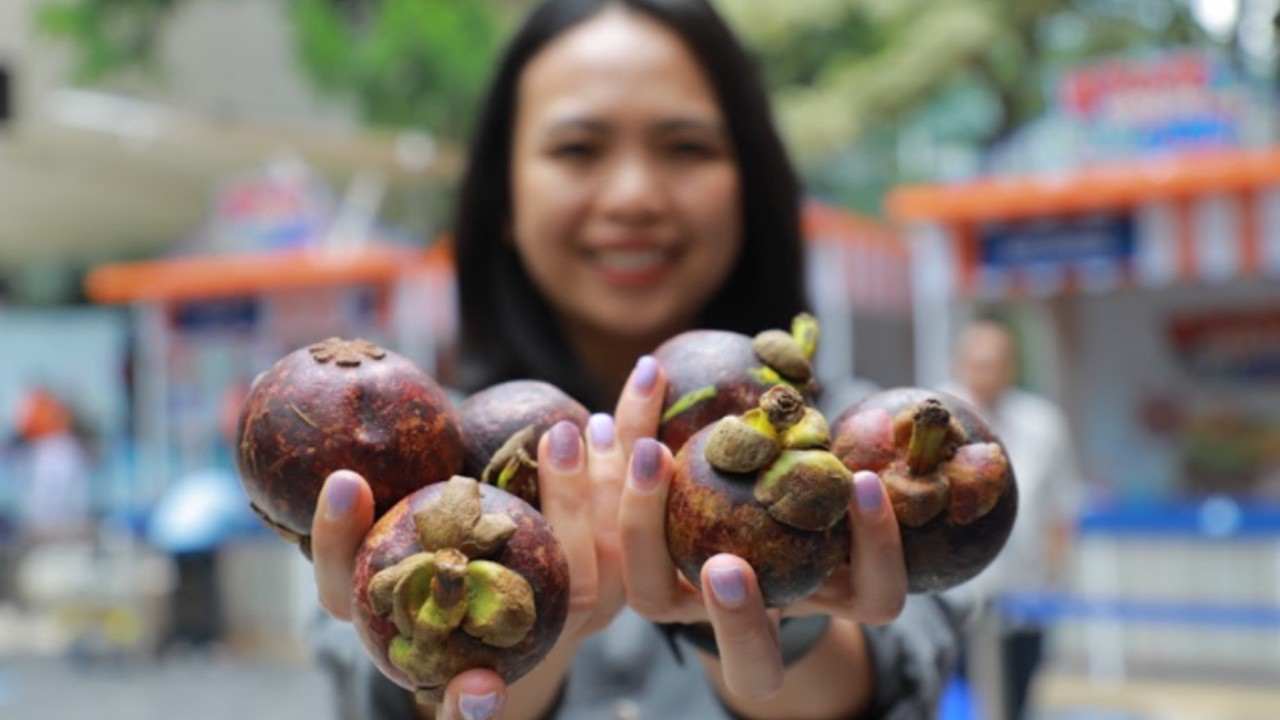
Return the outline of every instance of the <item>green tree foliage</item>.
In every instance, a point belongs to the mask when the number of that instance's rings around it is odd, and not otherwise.
[[[758,56],[776,101],[775,106],[791,146],[817,190],[872,211],[886,186],[905,179],[933,179],[905,164],[915,138],[944,141],[976,156],[1044,113],[1053,82],[1064,69],[1093,58],[1208,42],[1184,0],[811,0],[807,2],[769,3],[753,0],[717,0]]]
[[[454,0],[289,0],[287,6],[302,67],[318,88],[330,94],[353,97],[366,122],[377,126],[416,127],[453,140],[465,135],[470,111],[482,86],[505,23],[503,13],[491,3]],[[73,79],[81,83],[96,83],[121,72],[140,69],[156,71],[154,52],[166,20],[183,0],[62,0],[42,7],[36,19],[43,32],[69,41],[76,51]]]
[[[291,11],[303,64],[318,87],[328,92],[355,96],[366,120],[373,125],[425,128],[450,139],[466,135],[472,107],[488,73],[501,29],[500,18],[489,3],[451,0],[382,0],[351,7],[352,3],[338,4],[331,0],[292,0]]]

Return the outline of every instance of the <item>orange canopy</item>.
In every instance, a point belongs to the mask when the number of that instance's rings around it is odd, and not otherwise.
[[[1083,170],[1063,175],[979,179],[963,184],[908,186],[893,191],[886,202],[889,214],[899,222],[965,223],[1010,220],[1051,215],[1061,215],[1129,207],[1149,201],[1215,193],[1238,192],[1265,185],[1280,184],[1280,147],[1259,150],[1220,150],[1193,152],[1163,159],[1151,159],[1137,163]]]
[[[383,246],[373,246],[350,250],[330,250],[308,249],[220,256],[188,257],[103,265],[90,272],[84,282],[88,296],[98,303],[121,303],[141,301],[179,301],[262,294],[287,288],[385,283],[412,271],[451,264],[451,252],[443,244],[436,244],[429,251]]]

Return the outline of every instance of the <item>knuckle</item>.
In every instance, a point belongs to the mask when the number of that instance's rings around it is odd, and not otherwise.
[[[573,592],[569,599],[569,612],[572,614],[585,614],[593,611],[599,603],[599,592],[594,588],[584,588],[584,589]]]
[[[905,607],[906,597],[902,594],[895,594],[894,596],[882,598],[873,603],[866,609],[864,621],[870,624],[879,625],[887,624],[895,620],[902,612]]]

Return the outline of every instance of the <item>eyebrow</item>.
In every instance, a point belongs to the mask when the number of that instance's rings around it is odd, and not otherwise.
[[[667,118],[658,122],[653,129],[659,133],[679,132],[688,130],[703,131],[709,131],[718,134],[726,134],[725,124],[720,121],[689,117]],[[584,131],[594,133],[608,133],[613,129],[611,123],[598,119],[586,117],[571,117],[555,121],[547,128],[547,133],[553,133],[569,131]]]

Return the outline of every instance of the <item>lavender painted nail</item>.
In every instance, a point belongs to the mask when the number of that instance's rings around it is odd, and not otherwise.
[[[740,608],[746,600],[746,584],[742,571],[736,567],[724,567],[712,566],[707,572],[708,579],[715,599],[722,605],[732,609]]]
[[[615,435],[615,425],[611,416],[603,413],[597,413],[590,417],[588,423],[588,431],[594,448],[598,450],[607,450],[613,446]]]
[[[853,476],[855,495],[859,511],[864,515],[875,515],[879,513],[883,504],[884,495],[881,486],[881,481],[876,473],[868,471],[860,471]]]
[[[573,470],[577,465],[579,460],[580,446],[580,437],[578,428],[571,421],[560,421],[549,430],[549,450],[552,461],[560,470]]]
[[[459,698],[458,705],[459,711],[465,720],[488,720],[493,717],[498,708],[499,700],[497,693],[490,693],[483,695],[476,695],[462,694]]]

